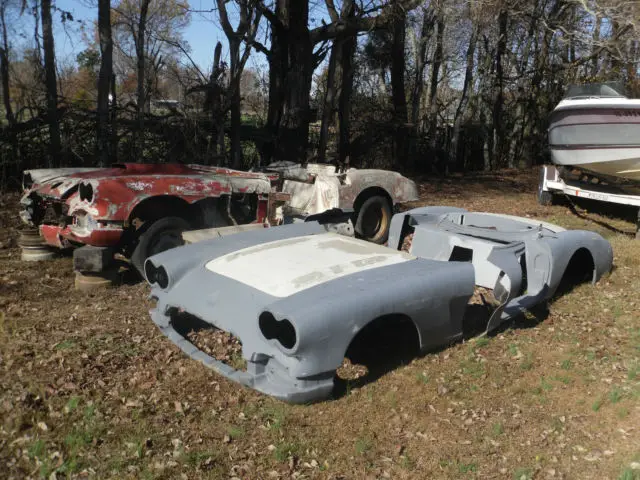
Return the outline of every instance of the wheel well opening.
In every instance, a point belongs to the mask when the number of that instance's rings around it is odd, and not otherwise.
[[[143,221],[156,220],[160,218],[173,216],[182,218],[195,225],[198,221],[196,209],[193,209],[189,203],[177,197],[171,196],[157,196],[145,199],[136,205],[129,216],[129,224],[136,218]]]
[[[358,212],[363,203],[369,198],[373,196],[381,196],[387,199],[391,207],[393,207],[393,201],[390,195],[384,188],[375,186],[377,187],[369,187],[363,190],[357,197],[353,204],[354,212]]]
[[[572,256],[568,263],[562,278],[556,292],[556,296],[568,293],[581,283],[590,282],[593,280],[594,276],[595,265],[592,254],[588,249],[583,247],[577,250]]]
[[[407,362],[417,356],[420,352],[420,340],[418,330],[412,319],[408,316],[403,314],[392,314],[379,317],[369,323],[357,333],[350,343],[345,355],[353,364],[366,365],[369,370],[392,368]]]

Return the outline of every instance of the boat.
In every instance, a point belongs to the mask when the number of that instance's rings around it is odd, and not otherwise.
[[[552,112],[549,129],[549,144],[552,162],[566,171],[580,171],[606,181],[628,183],[640,182],[640,99],[631,99],[626,96],[620,82],[595,84],[577,85],[569,87],[565,96]]]

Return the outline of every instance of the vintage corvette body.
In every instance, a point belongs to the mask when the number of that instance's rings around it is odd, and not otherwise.
[[[134,220],[171,215],[190,216],[194,221],[202,220],[211,199],[224,197],[232,199],[255,193],[254,211],[248,220],[263,221],[267,213],[267,196],[271,191],[271,180],[266,174],[241,172],[223,168],[172,164],[157,165],[143,164],[120,164],[104,169],[44,169],[25,171],[25,192],[21,200],[22,209],[21,216],[24,222],[38,227],[47,244],[61,248],[73,245],[113,246],[119,242],[125,230]]]
[[[310,222],[248,232],[185,246],[149,258],[145,264],[145,274],[157,303],[150,316],[163,332],[188,355],[233,380],[289,402],[310,402],[328,397],[333,390],[335,374],[352,342],[369,326],[380,321],[412,323],[421,351],[452,343],[464,336],[464,314],[476,285],[492,289],[498,304],[486,324],[488,332],[520,312],[552,297],[565,275],[576,266],[594,282],[612,268],[612,251],[609,243],[597,234],[584,231],[567,231],[552,225],[521,218],[468,212],[450,207],[425,207],[393,216],[388,248],[334,233],[318,223]],[[246,362],[246,371],[235,369],[204,352],[190,341],[187,334],[194,324],[228,331],[242,343],[242,354]],[[400,249],[410,234],[412,238],[409,252]]]

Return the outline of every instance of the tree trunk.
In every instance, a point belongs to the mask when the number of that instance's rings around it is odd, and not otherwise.
[[[341,63],[341,84],[338,109],[338,128],[339,132],[338,155],[338,163],[343,171],[347,171],[352,156],[350,146],[350,132],[351,102],[353,86],[353,81],[355,69],[353,63],[357,45],[357,38],[355,35],[346,39],[342,44]]]
[[[503,157],[505,137],[505,133],[502,119],[504,98],[503,85],[504,81],[503,66],[502,61],[506,50],[507,40],[507,24],[508,18],[506,10],[501,10],[498,17],[499,35],[496,53],[495,86],[495,92],[492,116],[493,116],[493,126],[492,131],[493,141],[493,145],[495,152],[495,166],[498,168],[505,166]]]
[[[209,103],[211,107],[212,123],[214,127],[213,136],[213,157],[217,166],[221,164],[220,160],[224,157],[224,114],[222,106],[222,95],[220,83],[222,72],[220,63],[221,59],[222,46],[221,42],[217,42],[214,53],[214,60],[212,72],[210,79],[208,94],[210,97],[209,101],[204,103]]]
[[[422,24],[417,53],[416,68],[412,96],[412,102],[411,121],[415,129],[418,126],[420,114],[420,107],[424,86],[424,72],[426,64],[426,56],[427,44],[432,32],[434,21],[433,15],[430,8],[424,8]]]
[[[225,0],[216,0],[221,26],[228,40],[230,56],[229,84],[226,94],[226,102],[231,114],[231,130],[230,134],[231,152],[231,167],[239,170],[242,166],[242,150],[240,133],[241,125],[241,78],[244,66],[250,54],[252,42],[255,38],[261,15],[255,8],[255,1],[243,0],[236,2],[239,8],[238,16],[239,20],[236,30],[230,24]],[[244,51],[240,56],[240,48],[244,39],[247,44]]]
[[[51,8],[51,0],[42,0],[41,10],[43,41],[45,73],[45,77],[47,108],[47,117],[50,140],[50,153],[49,166],[53,168],[61,166],[61,152],[60,129],[59,121],[57,111],[57,84],[55,60],[55,54]]]
[[[336,64],[341,62],[342,44],[341,40],[335,39],[332,46],[327,73],[326,89],[323,107],[320,133],[318,151],[318,163],[323,163],[325,162],[328,139],[328,128],[334,115],[336,95],[336,90],[335,86],[336,80]]]
[[[97,151],[98,165],[102,167],[108,165],[111,160],[109,126],[109,101],[110,85],[112,77],[112,62],[113,46],[110,15],[110,0],[99,0],[98,7],[98,28],[101,57],[100,68],[98,79],[97,120]]]
[[[138,123],[137,154],[137,161],[141,163],[144,159],[144,116],[146,100],[145,89],[145,56],[146,34],[146,26],[148,11],[150,0],[142,0],[140,8],[140,16],[138,22],[138,31],[135,40],[137,67],[137,101],[136,110]]]
[[[2,31],[2,45],[0,48],[0,73],[3,95],[3,102],[5,110],[5,116],[10,127],[15,123],[15,119],[12,108],[11,103],[9,85],[9,45],[5,14],[6,4],[2,3],[0,6],[0,19]]]
[[[443,39],[445,26],[444,22],[442,5],[439,5],[436,15],[437,16],[436,23],[437,27],[436,38],[436,44],[433,55],[430,85],[429,100],[429,125],[428,129],[431,149],[434,154],[437,146],[437,121],[438,105],[437,100],[438,80],[440,69],[443,59]]]
[[[111,90],[111,102],[110,109],[111,111],[109,119],[111,132],[110,139],[111,144],[110,155],[110,162],[113,163],[117,162],[117,148],[118,144],[117,125],[117,112],[116,79],[116,75],[112,73],[111,78],[110,86]]]
[[[469,94],[473,80],[474,64],[475,50],[478,33],[478,25],[473,25],[471,34],[466,54],[466,66],[464,82],[460,100],[454,118],[454,125],[450,150],[450,165],[456,165],[458,170],[464,170],[464,158],[460,163],[460,156],[458,150],[461,124],[468,104]]]
[[[404,80],[405,66],[406,15],[405,9],[399,7],[394,9],[392,23],[391,72],[392,101],[394,113],[394,124],[395,134],[393,154],[395,164],[401,166],[406,164],[407,160],[407,133],[406,128],[408,111],[405,93],[405,84]]]
[[[241,95],[240,88],[241,72],[239,67],[240,59],[240,38],[233,38],[229,40],[230,57],[229,88],[229,102],[231,121],[230,142],[231,168],[236,169],[241,169],[242,165],[242,149],[240,140],[241,116]]]
[[[276,0],[275,9],[275,15],[277,22],[271,24],[271,49],[268,57],[269,65],[269,97],[266,127],[269,137],[262,150],[262,162],[266,164],[270,163],[276,154],[276,144],[284,106],[284,97],[287,69],[287,62],[289,55],[289,36],[288,32],[289,18],[289,6],[290,0]]]
[[[602,23],[602,17],[599,15],[597,15],[594,30],[593,36],[592,57],[592,62],[590,74],[593,80],[597,77],[599,69],[598,56],[596,51],[599,47],[601,27]]]
[[[288,35],[292,41],[289,46],[286,79],[281,123],[278,131],[276,145],[277,159],[306,163],[309,129],[310,112],[309,107],[310,92],[314,67],[313,60],[313,48],[309,34],[308,23],[309,4],[305,1],[289,1],[288,16]]]

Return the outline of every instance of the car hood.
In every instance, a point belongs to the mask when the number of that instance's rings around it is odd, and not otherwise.
[[[109,168],[76,168],[44,169],[28,170],[24,172],[26,192],[28,194],[35,192],[42,196],[64,199],[68,198],[77,188],[78,184],[89,181],[93,183],[111,180],[124,180],[129,179],[133,182],[141,181],[150,182],[156,177],[171,176],[178,177],[185,176],[203,177],[212,176],[222,177],[230,184],[232,191],[241,192],[269,193],[271,189],[271,183],[269,177],[259,172],[245,172],[218,167],[198,165],[166,164],[116,164]]]
[[[403,262],[415,258],[409,254],[334,233],[327,233],[277,241],[246,248],[214,259],[206,263],[205,268],[210,271],[236,281],[274,297],[283,298],[348,275]]]

